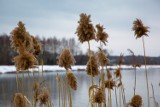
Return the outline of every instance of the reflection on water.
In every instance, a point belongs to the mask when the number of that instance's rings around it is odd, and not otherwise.
[[[73,103],[73,107],[88,107],[88,88],[91,84],[90,79],[86,74],[85,72],[74,72],[77,77],[78,81],[78,87],[77,91],[73,91],[72,93]],[[17,92],[16,87],[16,74],[1,74],[0,77],[0,107],[3,107],[4,105],[4,98],[3,96],[5,95],[7,100],[6,101],[8,106],[10,107],[12,99],[14,93]],[[125,95],[127,103],[131,98],[133,96],[134,76],[134,70],[123,70],[122,73],[122,80],[124,85],[125,91]],[[150,69],[148,70],[149,84],[151,101],[153,101],[152,94],[151,83],[153,84],[155,93],[155,97],[159,103],[160,101],[160,89],[159,85],[160,79],[160,69]],[[45,83],[46,85],[51,87],[51,95],[52,101],[55,107],[59,106],[58,105],[58,96],[57,85],[56,76],[57,72],[47,72],[49,73],[44,73]],[[137,70],[137,86],[136,93],[142,96],[143,97],[143,101],[144,107],[147,103],[146,85],[145,78],[144,70]],[[38,81],[38,73],[35,73],[35,75],[33,79],[33,74],[30,73],[30,78],[29,80],[28,75],[26,72],[25,77],[25,94],[28,98],[32,93],[31,93],[33,81],[34,79]],[[115,96],[114,91],[113,89],[112,94],[113,107],[115,107]],[[65,72],[58,72],[60,76],[60,77],[65,78]],[[93,79],[97,84],[98,82],[98,77],[97,77]],[[21,79],[21,74],[19,74],[19,78]]]

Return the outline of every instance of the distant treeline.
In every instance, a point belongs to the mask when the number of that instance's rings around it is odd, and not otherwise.
[[[63,48],[70,48],[70,49],[74,56],[76,61],[76,65],[86,65],[88,58],[87,54],[82,53],[82,51],[80,48],[80,44],[76,42],[74,38],[65,39],[67,38],[65,38],[59,39],[55,37],[51,37],[46,39],[47,38],[40,39],[37,35],[37,40],[38,38],[40,42],[41,40],[43,50],[41,55],[39,55],[38,59],[41,64],[41,60],[44,59],[44,64],[47,65],[57,65],[57,59],[56,59],[59,54]],[[12,61],[12,59],[18,54],[11,48],[10,43],[10,36],[6,34],[1,34],[0,37],[0,65],[11,65],[15,64]],[[139,64],[144,64],[144,57],[142,56],[135,56],[135,59],[133,59],[133,56],[124,56],[123,59],[123,64],[129,65],[133,64],[133,63],[136,58],[136,63]],[[156,64],[154,65],[159,65],[160,63],[160,56],[158,57],[147,57],[147,64],[151,65]],[[113,65],[118,64],[119,56],[113,56],[109,55],[108,57],[110,60],[110,64]]]

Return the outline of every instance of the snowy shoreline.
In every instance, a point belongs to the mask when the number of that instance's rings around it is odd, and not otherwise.
[[[16,69],[14,65],[9,66],[5,65],[1,65],[0,68],[0,74],[7,73],[15,73]],[[54,71],[52,72],[57,71],[65,71],[65,69],[61,67],[60,67],[57,65],[44,65],[43,67],[43,71]],[[83,71],[87,68],[86,67],[85,65],[74,65],[76,66],[72,66],[72,71]],[[147,65],[147,69],[154,68],[160,68],[160,65]],[[126,65],[122,65],[121,68],[124,69],[133,69],[133,67],[131,66]],[[115,69],[119,67],[117,66],[107,66],[107,68],[111,69]],[[40,64],[39,69],[40,73],[42,71],[42,67]],[[146,67],[144,65],[139,68],[137,69],[143,69]],[[37,71],[38,71],[38,68],[35,68],[34,71]],[[29,71],[33,71],[33,70],[30,69]]]

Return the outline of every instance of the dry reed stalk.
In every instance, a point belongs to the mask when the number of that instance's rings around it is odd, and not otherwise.
[[[146,55],[145,48],[144,35],[142,38],[143,46],[144,56],[145,70],[146,82],[147,86],[147,90],[148,102],[148,107],[150,107],[150,97],[149,92],[148,79],[147,67],[146,62]]]
[[[134,53],[131,49],[127,49],[132,56],[133,58],[133,64],[135,75],[134,88],[134,96],[136,92],[136,69],[137,71],[136,66],[136,59]]]
[[[148,81],[148,77],[146,65],[146,56],[145,47],[144,36],[148,36],[148,34],[146,34],[150,31],[148,29],[150,28],[148,26],[144,26],[141,20],[140,19],[136,19],[133,23],[133,25],[132,30],[133,30],[137,40],[137,38],[140,38],[142,37],[143,48],[144,56],[145,72],[146,80],[147,91],[148,103],[148,107],[150,107],[150,99],[149,90]]]
[[[89,66],[90,64],[89,68],[91,71],[91,75],[90,78],[91,76],[92,87],[94,84],[93,77],[92,64],[90,60],[91,60],[91,55],[90,42],[88,40],[89,53]],[[96,106],[92,103],[91,102],[91,107],[95,107]],[[93,91],[93,98],[94,96],[94,89]]]
[[[43,69],[44,61],[43,58],[41,63],[42,65],[42,81],[44,81],[44,73]]]
[[[115,86],[115,95],[116,103],[116,107],[118,107],[117,93],[116,88]]]
[[[62,81],[61,85],[62,89],[61,87],[62,91],[62,107],[67,107],[67,100],[66,97],[67,99],[67,94],[65,93],[69,92],[66,90],[68,89],[66,85],[67,84],[65,84],[63,79],[60,80],[62,80],[61,83]]]
[[[154,107],[156,107],[156,99],[155,98],[153,85],[151,82],[152,91],[153,97],[153,101]]]
[[[31,101],[33,101],[32,94],[32,87],[29,86],[31,85],[30,82],[31,84],[30,77],[30,72],[27,72],[28,76],[28,86],[27,86],[29,91],[29,95],[28,96],[30,97],[28,97]],[[33,102],[32,102],[32,106],[33,106]]]
[[[92,24],[90,19],[91,15],[88,15],[84,13],[81,13],[80,16],[80,20],[78,22],[79,24],[76,30],[76,33],[80,42],[82,43],[84,42],[88,42],[89,52],[89,61],[88,66],[89,64],[88,68],[91,72],[90,76],[91,78],[92,86],[94,85],[93,76],[94,76],[92,70],[92,66],[90,61],[91,57],[91,55],[90,42],[88,41],[95,39],[95,30],[93,25]],[[91,106],[94,107],[94,105],[95,104],[91,103]],[[94,97],[94,93],[93,91],[93,95]]]
[[[56,78],[57,82],[58,92],[58,97],[59,107],[60,107],[60,80],[61,82],[58,72]]]
[[[5,88],[2,83],[2,87],[3,99],[5,107],[7,107],[6,99],[6,95],[5,91],[4,87]]]
[[[17,88],[16,86],[17,90],[18,93],[18,91],[19,83],[18,85],[19,81],[18,77],[19,78],[18,76],[18,72],[16,72],[16,84]]]
[[[38,100],[39,91],[38,93],[39,87],[40,89],[39,83],[38,83],[34,80],[33,86],[34,96],[34,101],[33,99],[34,103],[34,107],[36,107],[36,104]]]

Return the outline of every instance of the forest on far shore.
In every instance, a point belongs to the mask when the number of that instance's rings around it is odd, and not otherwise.
[[[80,44],[76,42],[77,41],[73,38],[66,39],[66,38],[59,39],[55,37],[47,38],[47,39],[45,38],[41,39],[37,37],[36,37],[42,44],[42,49],[43,49],[42,53],[38,56],[39,62],[42,62],[39,60],[43,59],[45,65],[57,65],[57,59],[56,59],[59,54],[63,48],[69,48],[72,53],[74,56],[76,61],[76,65],[86,65],[88,58],[87,53],[83,53],[80,47]],[[0,65],[12,65],[14,64],[12,60],[17,54],[11,47],[10,44],[10,36],[6,34],[1,34],[0,37]],[[149,65],[160,65],[160,56],[158,57],[148,57],[150,56],[146,57],[147,63]],[[123,56],[123,64],[128,65],[132,65],[134,61],[132,54],[127,56]],[[109,55],[106,49],[105,51],[108,55],[108,57],[110,61],[110,65],[113,65],[118,64],[119,58],[119,56],[115,56]],[[140,56],[135,56],[136,62],[138,64],[143,65],[144,63],[144,57],[139,55]]]

